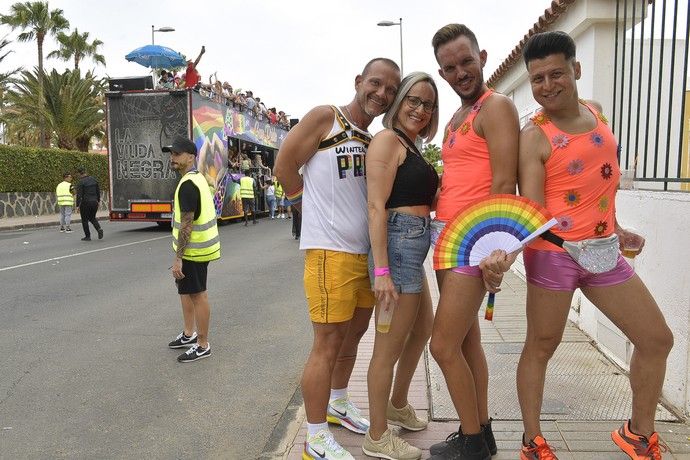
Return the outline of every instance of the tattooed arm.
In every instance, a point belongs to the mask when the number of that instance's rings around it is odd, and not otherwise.
[[[181,224],[178,236],[178,242],[176,255],[172,269],[174,278],[179,280],[185,277],[182,271],[182,257],[190,240],[192,231],[192,224],[194,217],[194,211],[190,212],[181,212]]]

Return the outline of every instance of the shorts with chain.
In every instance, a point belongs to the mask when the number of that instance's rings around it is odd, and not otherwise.
[[[335,323],[349,321],[353,317],[355,308],[372,308],[375,303],[375,298],[370,286],[367,262],[367,254],[354,254],[331,250],[315,249],[307,249],[305,256],[304,285],[311,321],[315,323]]]

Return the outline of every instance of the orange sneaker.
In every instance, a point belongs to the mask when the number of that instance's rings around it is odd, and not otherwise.
[[[655,431],[649,438],[644,436],[635,434],[629,429],[630,419],[619,428],[611,433],[611,437],[615,444],[633,460],[662,460],[662,452],[666,452],[667,449],[665,445],[659,444],[658,435]]]
[[[537,436],[526,446],[523,444],[520,455],[520,460],[558,460],[558,459],[550,447],[542,436]]]

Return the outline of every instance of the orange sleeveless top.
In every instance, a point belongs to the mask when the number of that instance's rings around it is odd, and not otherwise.
[[[467,204],[476,199],[490,195],[492,176],[488,146],[485,140],[476,133],[473,127],[473,122],[480,110],[485,99],[494,92],[490,90],[482,95],[474,105],[465,120],[456,130],[451,132],[452,119],[447,125],[442,148],[443,174],[441,181],[441,190],[437,204],[436,213],[436,218],[445,222],[451,220],[454,215]]]
[[[620,177],[620,172],[617,155],[618,143],[607,123],[606,117],[591,106],[581,101],[594,115],[597,121],[595,128],[585,133],[572,134],[559,130],[542,111],[532,117],[532,122],[542,130],[551,144],[551,153],[545,164],[545,206],[559,222],[550,230],[565,240],[572,241],[609,236],[614,232],[615,214],[615,196]],[[540,250],[557,251],[565,250],[538,237],[529,247]]]

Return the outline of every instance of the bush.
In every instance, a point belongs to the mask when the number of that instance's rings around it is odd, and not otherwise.
[[[68,150],[34,148],[0,145],[0,192],[54,192],[56,185],[63,180],[63,173],[69,172],[74,176],[75,184],[78,179],[77,168],[84,167],[89,175],[93,176],[99,183],[102,191],[108,190],[109,186],[107,156]]]

